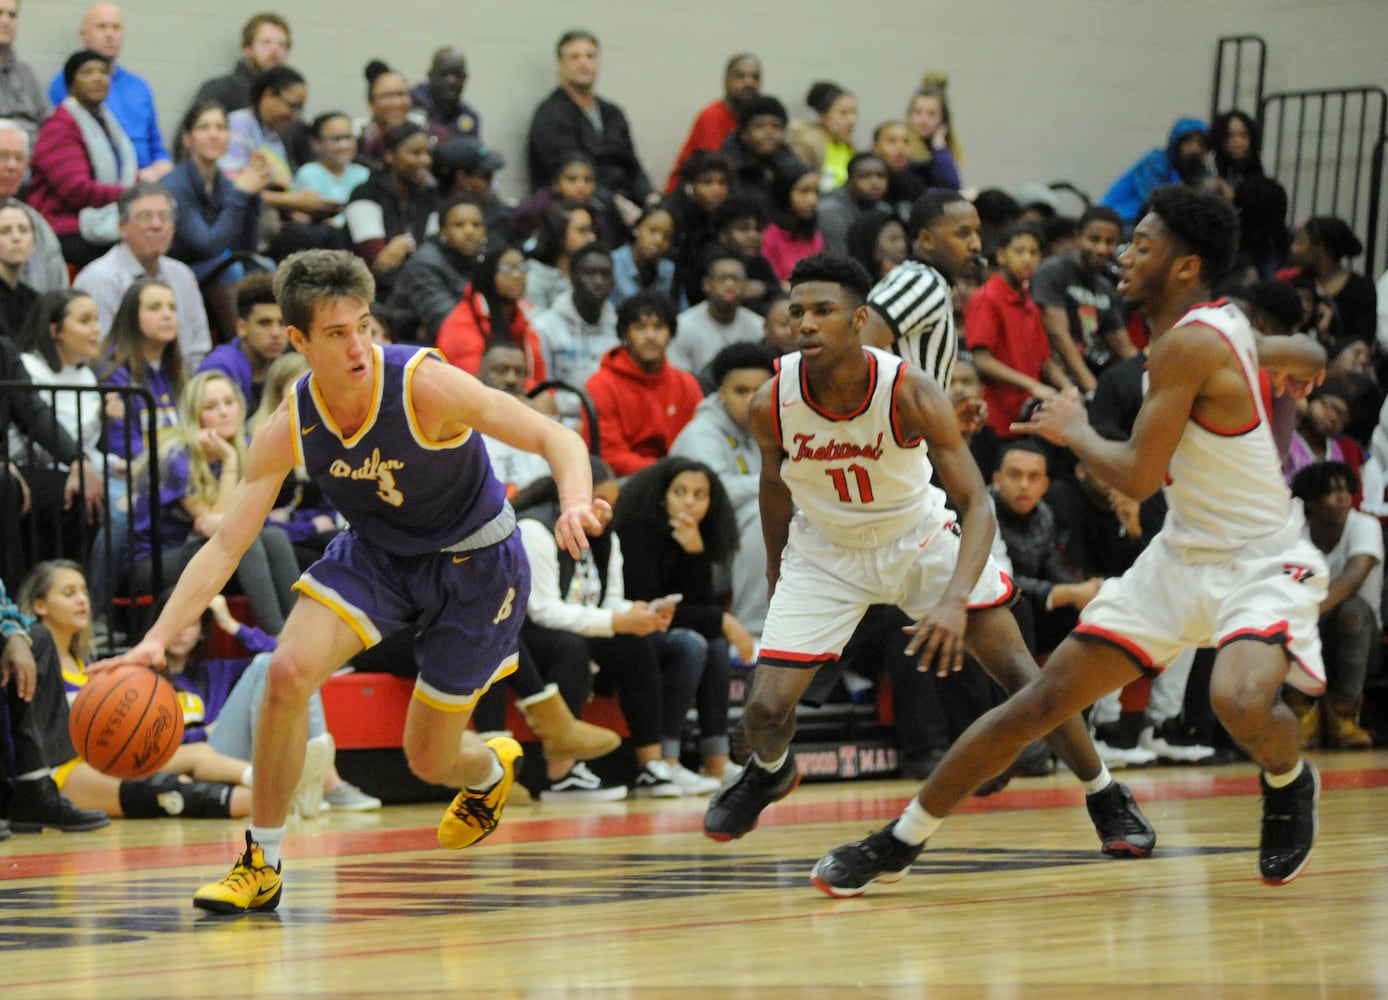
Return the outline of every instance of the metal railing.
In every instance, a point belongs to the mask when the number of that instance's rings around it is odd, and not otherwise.
[[[136,440],[154,443],[157,414],[152,394],[143,387],[120,385],[35,384],[21,381],[0,381],[0,520],[0,573],[4,574],[12,598],[23,573],[41,560],[63,557],[83,564],[92,596],[93,617],[109,627],[96,635],[98,653],[111,653],[115,648],[118,631],[128,633],[142,625],[141,609],[163,590],[158,503],[150,504],[151,584],[148,593],[134,594],[130,589],[134,566],[134,482],[125,478],[129,494],[120,501],[128,507],[122,530],[114,532],[108,504],[113,485],[124,477],[112,471],[115,464],[83,453],[77,464],[94,469],[102,481],[103,515],[100,525],[87,519],[81,495],[65,510],[62,484],[70,468],[38,443],[14,418],[16,413],[34,414],[39,424],[34,433],[58,429],[57,412],[75,413],[76,428],[88,423],[94,406],[100,413],[102,447],[108,455],[129,455],[137,449]],[[118,399],[125,414],[140,410],[140,422],[124,420],[121,440],[111,441],[106,399]],[[144,474],[147,482],[159,482],[158,447],[146,447]],[[27,479],[34,479],[28,510],[21,514],[24,505],[19,482],[7,473],[12,463]],[[82,441],[66,426],[63,431],[80,450]]]
[[[1362,239],[1365,249],[1360,270],[1371,278],[1376,277],[1377,253],[1385,234],[1382,189],[1385,147],[1388,143],[1388,93],[1378,86],[1363,86],[1267,94],[1258,108],[1263,134],[1263,160],[1266,170],[1288,190],[1289,222],[1295,226],[1311,216],[1332,215],[1343,218]]]
[[[1252,115],[1262,105],[1264,93],[1267,47],[1266,41],[1255,33],[1218,37],[1217,43],[1210,112],[1211,122],[1221,112],[1233,110],[1245,110]]]

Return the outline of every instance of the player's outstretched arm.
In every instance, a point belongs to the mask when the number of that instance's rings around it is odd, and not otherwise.
[[[545,417],[513,397],[483,385],[477,379],[448,364],[424,364],[417,367],[411,387],[419,426],[431,440],[449,440],[471,427],[502,442],[546,457],[558,486],[561,514],[554,531],[559,545],[577,559],[589,545],[588,535],[599,533],[611,513],[606,501],[593,499],[589,453],[581,437],[558,422]]]
[[[141,643],[119,656],[88,666],[89,673],[117,666],[161,666],[164,662],[164,647],[169,637],[200,616],[234,573],[241,558],[262,529],[282,485],[295,463],[287,401],[273,414],[253,440],[247,456],[246,474],[235,488],[217,530],[187,565],[164,609]]]
[[[951,578],[937,604],[906,630],[913,636],[907,646],[908,655],[920,654],[920,669],[927,670],[933,664],[941,675],[963,668],[963,635],[967,620],[967,600],[987,561],[996,529],[995,518],[981,474],[960,433],[957,415],[939,385],[916,369],[907,370],[895,400],[898,423],[907,439],[917,437],[924,438],[933,464],[947,493],[960,513],[960,550]]]
[[[763,384],[753,397],[749,411],[749,426],[761,450],[761,468],[759,490],[759,503],[766,554],[766,569],[769,592],[773,592],[779,579],[781,558],[787,542],[794,506],[790,492],[781,475],[781,465],[786,455],[776,433],[774,418],[777,377]]]
[[[1171,458],[1200,395],[1210,378],[1230,361],[1230,351],[1220,336],[1203,327],[1186,327],[1181,337],[1163,336],[1151,348],[1148,359],[1149,386],[1128,441],[1107,441],[1089,425],[1086,409],[1077,392],[1067,391],[1035,408],[1029,422],[1011,424],[1013,432],[1034,434],[1069,448],[1085,465],[1123,494],[1142,501],[1160,489]]]

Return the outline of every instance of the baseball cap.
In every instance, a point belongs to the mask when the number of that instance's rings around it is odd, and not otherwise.
[[[507,162],[505,158],[475,137],[458,137],[449,141],[434,151],[433,155],[435,171],[444,176],[459,171],[471,174],[495,172],[505,167]]]

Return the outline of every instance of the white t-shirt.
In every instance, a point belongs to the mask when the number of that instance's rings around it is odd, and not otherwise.
[[[1344,530],[1337,545],[1326,556],[1332,580],[1342,574],[1351,558],[1360,555],[1369,555],[1375,560],[1374,565],[1359,588],[1357,594],[1370,604],[1381,629],[1382,625],[1381,603],[1383,583],[1384,547],[1382,529],[1377,519],[1358,510],[1351,510]]]

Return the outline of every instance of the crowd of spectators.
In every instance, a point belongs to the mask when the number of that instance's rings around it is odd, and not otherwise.
[[[167,149],[149,85],[120,61],[124,24],[117,6],[97,2],[82,17],[77,48],[45,89],[15,50],[18,3],[0,0],[0,378],[88,387],[73,396],[6,396],[0,414],[11,462],[0,470],[0,578],[13,594],[41,561],[65,557],[91,580],[101,617],[110,579],[125,593],[150,588],[156,562],[167,582],[212,532],[242,469],[248,431],[297,374],[267,276],[280,258],[309,245],[354,250],[372,266],[381,338],[435,347],[457,366],[583,430],[623,491],[613,536],[595,565],[541,555],[549,581],[524,656],[536,665],[522,699],[552,713],[550,674],[575,714],[589,693],[564,664],[598,662],[597,688],[618,692],[638,742],[637,794],[705,794],[735,776],[726,728],[730,665],[752,663],[766,603],[757,496],[760,455],[747,430],[747,403],[795,343],[785,315],[786,278],[799,259],[822,250],[857,258],[886,291],[872,299],[879,324],[911,344],[929,295],[947,297],[953,320],[926,332],[957,365],[939,367],[997,503],[1002,539],[1023,595],[1016,612],[1037,655],[1056,643],[1105,578],[1121,572],[1160,525],[1161,499],[1124,498],[1061,452],[1013,440],[1008,427],[1038,401],[1071,388],[1086,395],[1105,433],[1127,434],[1141,391],[1141,359],[1150,331],[1122,302],[1117,255],[1154,189],[1182,183],[1229,196],[1241,215],[1241,257],[1219,286],[1266,335],[1308,334],[1326,345],[1330,377],[1303,405],[1266,396],[1288,478],[1335,573],[1324,619],[1332,685],[1323,707],[1297,702],[1308,741],[1366,746],[1358,715],[1366,677],[1378,669],[1383,538],[1372,518],[1388,515],[1388,414],[1380,379],[1388,353],[1388,296],[1350,266],[1364,247],[1344,219],[1288,219],[1286,191],[1262,167],[1258,121],[1234,110],[1208,124],[1185,116],[1095,203],[1069,219],[1048,187],[962,189],[963,154],[943,74],[928,73],[905,98],[902,118],[859,125],[858,99],[840,82],[815,81],[798,116],[763,88],[762,61],[745,51],[728,59],[721,97],[699,110],[662,190],[652,183],[622,106],[597,92],[603,49],[591,31],[567,30],[555,45],[557,87],[534,109],[524,152],[531,193],[516,205],[499,196],[495,178],[508,161],[483,141],[483,113],[465,100],[466,56],[442,46],[418,84],[379,59],[364,67],[364,111],[309,108],[312,84],[291,66],[292,28],[273,12],[246,21],[234,71],[203,83]],[[236,577],[260,628],[273,637],[292,602],[292,578],[342,525],[308,482],[294,476]],[[1170,713],[1121,711],[1104,738],[1115,752],[1198,745]],[[546,523],[545,470],[496,445],[492,459],[523,519]],[[571,753],[549,769],[551,798],[612,798],[612,786]],[[697,713],[702,774],[682,767],[680,737],[689,711]],[[902,744],[940,749],[932,734],[912,731]],[[144,395],[95,391],[98,384],[149,391]]]

